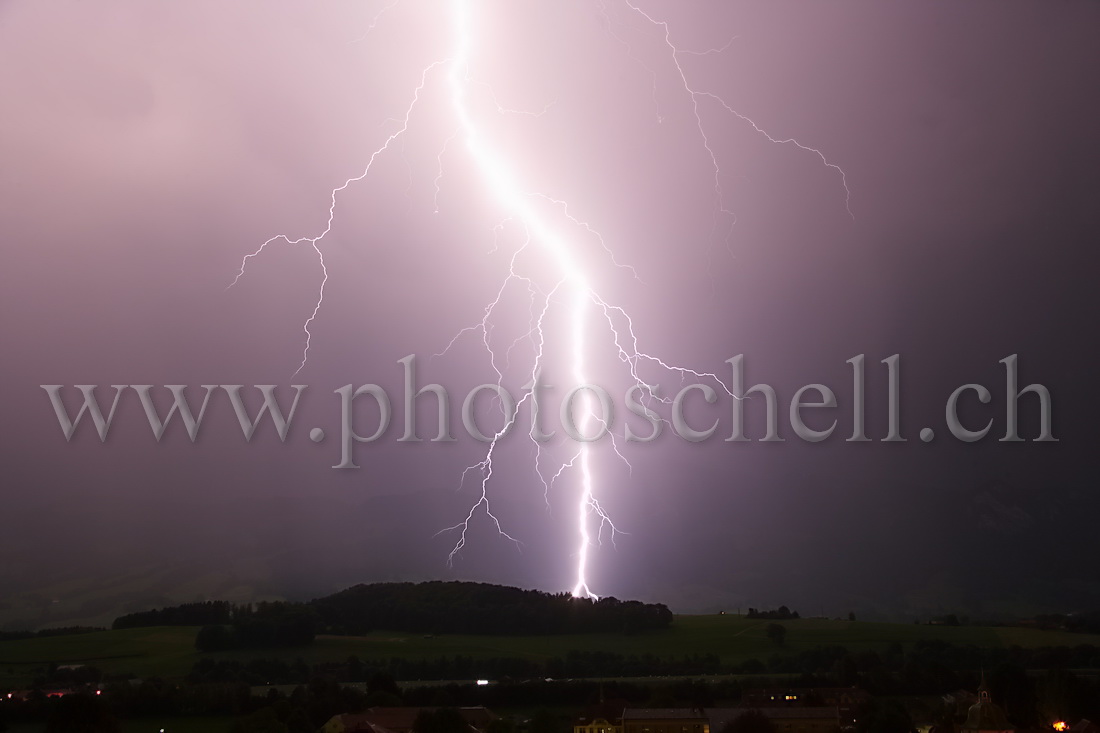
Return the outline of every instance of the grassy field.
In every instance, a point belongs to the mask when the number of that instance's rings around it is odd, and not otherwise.
[[[638,636],[600,635],[505,637],[442,635],[427,638],[419,634],[378,632],[359,637],[319,637],[312,646],[283,650],[244,651],[201,655],[193,649],[196,627],[162,627],[100,632],[80,635],[0,642],[0,686],[18,686],[50,664],[90,664],[111,673],[131,673],[141,676],[182,677],[202,656],[219,659],[283,658],[289,660],[300,657],[308,663],[345,660],[352,654],[364,660],[397,657],[416,659],[461,655],[477,658],[514,657],[542,660],[563,656],[568,650],[603,651],[624,654],[651,654],[661,657],[679,657],[695,654],[716,654],[727,664],[754,658],[765,660],[780,650],[766,636],[767,621],[750,620],[734,615],[678,616],[670,630]],[[990,648],[1018,645],[1022,647],[1100,645],[1100,636],[1016,628],[980,627],[951,627],[814,619],[783,621],[787,631],[784,653],[794,653],[826,645],[843,646],[853,651],[882,650],[894,642],[906,645],[925,639]]]

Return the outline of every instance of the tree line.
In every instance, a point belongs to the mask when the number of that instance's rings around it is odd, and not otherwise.
[[[314,610],[305,605],[280,602],[263,602],[232,607],[228,623],[209,624],[201,628],[196,637],[195,645],[198,650],[207,652],[237,649],[260,649],[301,646],[313,643],[317,632],[318,620]]]
[[[311,601],[328,633],[359,635],[376,629],[428,633],[455,633],[489,635],[536,635],[590,633],[635,633],[666,628],[672,624],[673,615],[666,605],[619,600],[610,596],[599,600],[575,598],[566,593],[552,594],[539,591],[481,583],[432,581],[423,583],[384,583],[355,586],[328,597]]]
[[[115,619],[112,628],[120,629],[155,626],[202,626],[196,644],[200,650],[211,651],[235,648],[264,648],[310,643],[316,634],[359,635],[378,630],[431,634],[530,635],[604,633],[635,634],[669,627],[674,617],[666,605],[605,598],[596,600],[481,583],[435,581],[423,583],[383,583],[354,586],[338,593],[303,603],[282,602],[236,605],[220,601],[187,604],[129,614]]]
[[[76,635],[104,631],[107,629],[100,627],[72,626],[70,627],[62,627],[42,629],[37,631],[0,631],[0,641],[12,641],[36,638]]]
[[[755,608],[749,608],[745,618],[751,619],[776,620],[785,620],[800,619],[799,612],[790,610],[787,606],[783,605],[777,609],[771,610],[759,610]]]
[[[843,647],[818,647],[795,654],[774,655],[766,660],[751,659],[725,663],[715,654],[662,657],[575,650],[554,658],[539,660],[511,657],[481,658],[460,655],[421,659],[397,657],[363,660],[353,656],[342,662],[327,662],[309,666],[299,660],[292,663],[273,658],[249,661],[204,659],[196,663],[189,678],[194,682],[245,682],[249,684],[297,684],[317,675],[348,682],[365,682],[378,673],[400,680],[438,680],[479,679],[508,680],[581,679],[587,677],[685,677],[695,675],[778,675],[818,680],[817,686],[858,686],[876,695],[938,695],[965,687],[976,687],[975,670],[1005,668],[1043,670],[1074,669],[1100,669],[1100,648],[1086,645],[1075,647],[985,649],[933,641],[920,641],[905,649],[896,644],[884,650],[852,652]]]
[[[112,630],[160,626],[200,626],[232,623],[233,605],[223,601],[209,601],[207,602],[188,603],[176,606],[133,613],[116,618],[112,625]]]
[[[1100,611],[1095,611],[1079,614],[1048,614],[1035,616],[1033,620],[1035,626],[1042,629],[1057,629],[1077,633],[1100,634]],[[1022,623],[1018,625],[1026,625]]]

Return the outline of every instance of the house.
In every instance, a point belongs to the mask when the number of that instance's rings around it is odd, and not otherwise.
[[[609,719],[598,715],[593,717],[583,716],[576,719],[573,724],[573,733],[624,733],[622,721],[621,717]]]
[[[710,733],[711,729],[707,716],[702,709],[694,708],[628,708],[623,710],[622,721],[622,733]]]
[[[752,711],[764,716],[772,725],[777,733],[838,733],[842,728],[837,706],[779,706],[755,708],[747,707],[706,709],[711,729],[716,733],[721,733],[740,716]]]
[[[944,705],[953,716],[957,718],[963,718],[971,706],[978,702],[978,696],[964,689],[960,689],[956,691],[943,696]]]
[[[573,733],[623,733],[623,711],[628,707],[628,702],[624,699],[618,699],[604,700],[603,689],[601,684],[599,703],[587,707],[573,723]]]
[[[346,714],[334,716],[321,729],[321,733],[393,733],[371,723],[367,713],[358,714]]]
[[[838,725],[842,730],[855,727],[860,709],[869,701],[871,696],[865,691],[856,687],[816,687],[814,688],[766,688],[747,691],[742,697],[742,707],[762,709],[767,708],[835,708]],[[824,709],[819,716],[822,720],[826,717]],[[716,727],[715,733],[721,733]]]
[[[405,707],[374,707],[362,713],[338,715],[329,720],[322,729],[322,733],[412,733],[417,718],[421,712],[434,710],[437,708]],[[498,717],[484,706],[455,708],[471,729],[471,733],[484,733],[490,722]]]
[[[1007,719],[1002,709],[992,702],[984,680],[984,673],[979,692],[979,701],[969,708],[966,719],[958,728],[959,733],[1014,733],[1015,727]]]

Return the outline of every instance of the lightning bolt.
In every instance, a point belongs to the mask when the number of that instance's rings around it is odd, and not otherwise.
[[[317,256],[323,275],[319,286],[317,299],[311,313],[303,324],[303,331],[305,336],[301,362],[294,373],[294,377],[304,368],[308,360],[312,337],[311,327],[320,312],[329,275],[321,245],[322,240],[331,232],[334,222],[338,195],[353,184],[366,178],[379,156],[390,148],[391,144],[407,132],[411,117],[432,70],[444,64],[446,60],[439,60],[426,67],[422,73],[420,82],[413,92],[413,98],[398,129],[387,137],[382,145],[371,154],[365,167],[361,173],[345,180],[342,184],[331,190],[327,219],[323,229],[318,235],[293,238],[285,234],[278,234],[265,241],[254,251],[244,256],[237,274],[226,290],[237,284],[244,275],[249,261],[259,256],[270,246],[279,241],[289,245],[308,244]],[[387,6],[383,13],[393,6]]]
[[[711,380],[730,396],[735,396],[717,375],[674,364],[640,349],[634,322],[624,308],[605,299],[596,289],[583,256],[584,241],[594,242],[611,266],[627,270],[641,283],[635,268],[619,261],[601,234],[586,221],[572,214],[568,202],[542,192],[527,190],[477,120],[473,90],[480,90],[498,114],[540,115],[546,113],[510,109],[502,105],[489,85],[473,77],[471,70],[481,0],[448,0],[451,54],[426,65],[398,126],[371,155],[362,171],[331,190],[326,222],[319,234],[294,237],[276,234],[244,257],[230,288],[244,276],[249,262],[277,243],[312,248],[323,271],[314,307],[303,324],[304,346],[296,375],[308,362],[313,324],[320,313],[329,276],[322,243],[333,227],[339,194],[369,175],[376,160],[404,135],[432,75],[446,73],[443,82],[455,125],[437,154],[438,171],[433,181],[435,213],[444,175],[444,156],[456,141],[463,145],[483,188],[508,215],[493,231],[498,240],[509,224],[519,224],[525,239],[512,253],[503,282],[477,322],[460,330],[437,356],[445,355],[462,337],[477,333],[501,388],[512,352],[522,342],[529,341],[533,354],[530,370],[531,386],[510,412],[503,410],[503,425],[492,437],[482,459],[461,471],[460,490],[470,474],[479,475],[477,498],[461,521],[438,532],[458,535],[446,561],[451,564],[467,543],[474,519],[482,512],[499,534],[519,546],[521,541],[507,532],[491,507],[490,490],[498,445],[514,426],[521,406],[535,402],[534,388],[546,363],[546,320],[553,309],[565,310],[568,324],[568,368],[575,385],[590,385],[592,339],[595,328],[605,329],[621,363],[647,400],[666,402],[642,381],[641,370],[644,364],[686,377]],[[716,231],[722,218],[728,219],[727,242],[736,220],[722,189],[722,170],[707,131],[701,103],[709,102],[746,124],[773,144],[789,144],[818,157],[823,165],[838,172],[849,215],[851,195],[845,172],[818,150],[790,137],[774,137],[715,93],[693,87],[680,59],[685,55],[704,57],[722,53],[734,43],[736,35],[723,46],[700,51],[684,50],[674,44],[669,24],[642,9],[634,0],[614,0],[626,11],[656,29],[689,102],[699,139],[712,168]],[[599,500],[593,455],[596,443],[583,440],[551,476],[544,471],[542,446],[533,436],[535,473],[541,483],[548,509],[551,489],[566,472],[576,471],[580,477],[575,512],[577,539],[574,597],[597,598],[588,585],[590,551],[608,533],[612,542],[620,532]],[[530,327],[501,354],[491,341],[495,316],[510,286],[525,288],[530,305]],[[606,429],[590,390],[579,390],[575,404],[576,432],[585,437]],[[555,270],[550,288],[544,290],[535,279],[522,274],[518,258],[533,249],[548,259]],[[655,104],[657,100],[657,75],[632,46],[615,33],[608,0],[601,0],[599,10],[610,32],[653,77]],[[392,0],[374,15],[360,41],[364,40],[402,0]],[[606,432],[611,451],[631,469],[613,434]]]

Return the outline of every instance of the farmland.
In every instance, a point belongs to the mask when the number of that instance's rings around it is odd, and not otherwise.
[[[734,615],[679,616],[668,630],[635,635],[605,634],[521,636],[428,635],[379,631],[361,636],[319,636],[313,645],[277,650],[246,650],[203,654],[194,649],[195,627],[160,627],[128,629],[0,642],[0,685],[16,686],[52,664],[87,664],[109,673],[180,678],[200,659],[302,658],[308,664],[343,661],[354,655],[365,661],[390,658],[419,659],[461,656],[475,658],[512,657],[542,661],[564,656],[570,650],[668,658],[712,654],[729,664],[755,659],[766,660],[775,653],[794,654],[823,646],[842,646],[852,652],[883,651],[895,643],[904,647],[923,640],[937,640],[956,645],[986,648],[1100,645],[1100,636],[1009,627],[960,626],[956,627],[817,619],[784,620],[787,633],[782,649],[766,636],[767,622]]]

